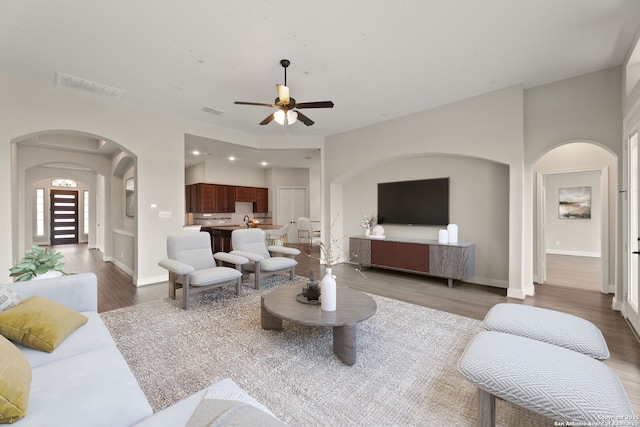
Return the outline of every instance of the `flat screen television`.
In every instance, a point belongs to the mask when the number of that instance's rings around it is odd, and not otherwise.
[[[378,224],[423,225],[429,225],[440,226],[449,224],[449,178],[429,179],[382,183],[378,183]]]

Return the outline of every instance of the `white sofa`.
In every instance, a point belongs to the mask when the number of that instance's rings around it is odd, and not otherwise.
[[[34,281],[8,284],[1,287],[12,289],[26,299],[31,296],[38,295],[79,312],[88,318],[87,323],[75,330],[51,353],[36,350],[16,344],[31,366],[32,375],[28,405],[26,416],[14,422],[16,426],[114,427],[127,426],[178,427],[187,425],[208,392],[209,401],[224,402],[222,411],[212,412],[211,407],[204,407],[209,420],[217,419],[220,425],[236,425],[248,416],[253,425],[257,416],[261,426],[282,426],[281,422],[230,379],[225,379],[154,415],[151,406],[97,311],[97,277],[90,273]],[[249,410],[238,410],[239,406],[252,406]],[[228,402],[233,402],[230,409]]]
[[[129,426],[151,415],[153,411],[138,383],[97,312],[97,280],[95,274],[87,273],[5,285],[26,298],[38,295],[70,308],[88,317],[87,323],[74,331],[52,352],[48,353],[17,345],[32,366],[32,376],[27,415],[15,423],[19,427],[57,425],[85,427],[89,426]]]

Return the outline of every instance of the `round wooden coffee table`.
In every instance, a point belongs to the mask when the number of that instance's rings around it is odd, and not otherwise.
[[[369,318],[375,314],[377,306],[374,300],[368,294],[343,286],[337,286],[337,307],[335,311],[331,312],[322,311],[320,304],[315,305],[299,303],[295,297],[302,292],[301,286],[289,286],[277,289],[261,297],[261,323],[263,329],[272,330],[281,330],[283,320],[299,324],[325,327],[329,326],[333,327],[333,350],[337,357],[349,366],[356,363],[356,349],[357,337],[356,324]]]

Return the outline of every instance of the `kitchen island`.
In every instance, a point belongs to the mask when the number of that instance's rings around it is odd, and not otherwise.
[[[224,225],[220,226],[202,226],[201,231],[207,232],[211,235],[211,239],[213,252],[229,252],[232,250],[231,239],[231,233],[235,230],[249,228],[245,225]],[[255,228],[266,230],[273,230],[280,229],[282,225],[261,224]]]

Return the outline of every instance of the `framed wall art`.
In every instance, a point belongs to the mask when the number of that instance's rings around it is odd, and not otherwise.
[[[585,186],[583,187],[573,187],[559,188],[559,193],[558,197],[559,203],[559,219],[591,219],[591,186]]]

